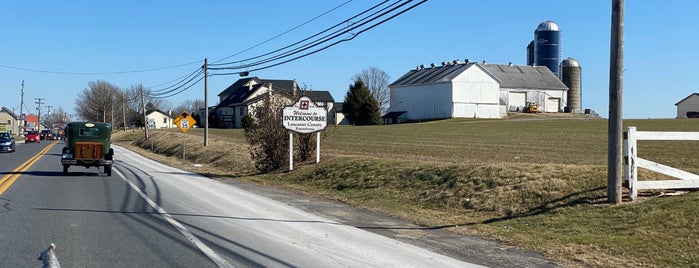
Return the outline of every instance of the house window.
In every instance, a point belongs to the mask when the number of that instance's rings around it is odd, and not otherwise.
[[[239,107],[239,115],[242,115],[240,116],[244,115],[244,107]]]
[[[163,124],[167,124],[167,118],[163,118]]]

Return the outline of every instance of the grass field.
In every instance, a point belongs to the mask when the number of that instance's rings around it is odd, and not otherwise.
[[[187,162],[203,163],[203,167],[191,167],[193,171],[268,185],[338,200],[356,206],[384,212],[427,226],[444,226],[455,232],[491,237],[519,247],[540,251],[568,266],[605,267],[629,266],[676,267],[699,266],[699,228],[699,193],[693,192],[677,196],[666,196],[656,192],[644,192],[638,201],[612,205],[606,204],[607,120],[558,118],[545,120],[523,116],[507,120],[447,120],[413,124],[362,127],[340,126],[326,129],[321,145],[321,164],[297,163],[294,171],[269,174],[256,174],[250,162],[242,130],[210,130],[210,146],[203,148],[202,129],[190,129],[187,147]],[[699,142],[645,141],[639,144],[639,156],[699,174]],[[141,140],[142,133],[116,134],[115,138],[170,157],[156,156],[162,161],[181,165],[182,134],[169,130],[155,132],[151,141]],[[627,120],[624,125],[637,127],[639,131],[699,131],[699,120]],[[643,171],[642,179],[655,179],[658,175]]]

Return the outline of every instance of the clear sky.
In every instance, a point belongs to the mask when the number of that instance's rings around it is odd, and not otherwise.
[[[8,1],[0,10],[1,39],[0,46],[0,105],[19,112],[21,83],[24,79],[26,109],[36,112],[35,98],[43,98],[46,104],[74,114],[75,100],[90,81],[103,80],[122,88],[138,84],[153,87],[182,77],[199,69],[207,57],[210,63],[241,60],[273,51],[322,31],[374,5],[380,1],[346,0],[168,1],[90,1]],[[608,114],[611,0],[569,1],[531,1],[509,0],[476,1],[458,0],[430,0],[421,5],[348,41],[292,62],[249,74],[265,79],[293,79],[312,90],[329,90],[336,101],[343,101],[353,75],[371,66],[387,71],[393,81],[417,65],[467,59],[498,64],[526,65],[526,47],[539,23],[545,20],[554,20],[560,26],[562,42],[561,58],[574,57],[582,66],[582,107],[594,110],[605,118]],[[699,90],[699,0],[673,1],[626,1],[624,44],[624,75],[623,118],[675,118],[677,101]],[[209,76],[209,105],[216,105],[217,94],[241,77],[237,75]],[[168,100],[174,108],[185,100],[204,99],[204,84],[201,82]],[[137,71],[164,68],[156,71]]]

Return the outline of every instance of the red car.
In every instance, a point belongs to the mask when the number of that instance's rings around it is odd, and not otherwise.
[[[25,143],[34,142],[40,143],[40,136],[38,132],[34,131],[28,131],[26,135],[25,136]]]

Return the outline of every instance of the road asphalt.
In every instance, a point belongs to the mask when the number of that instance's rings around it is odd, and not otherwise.
[[[444,228],[435,228],[419,226],[404,220],[399,219],[375,212],[356,208],[340,203],[303,195],[274,188],[261,186],[238,182],[230,179],[218,179],[250,192],[256,193],[311,213],[352,226],[424,248],[440,254],[464,261],[491,267],[559,267],[557,263],[537,253],[523,250],[475,237],[458,234],[449,231]]]

